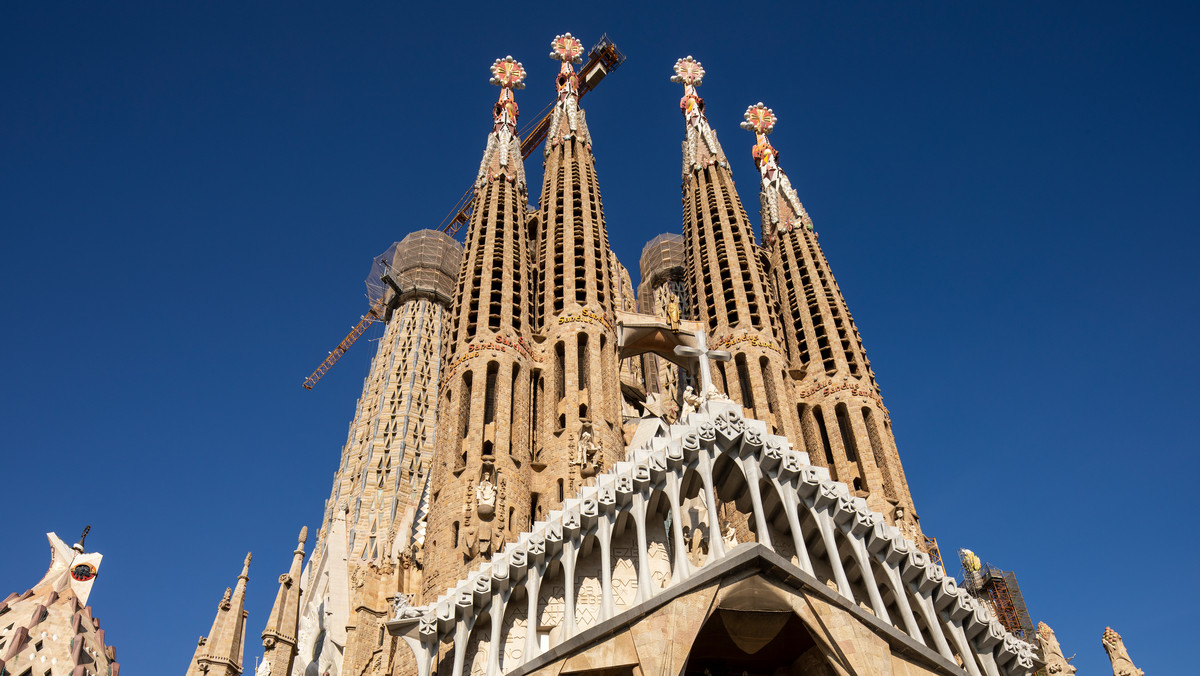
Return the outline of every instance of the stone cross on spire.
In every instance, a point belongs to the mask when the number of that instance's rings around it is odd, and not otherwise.
[[[788,177],[778,165],[778,151],[772,146],[767,137],[773,130],[778,119],[772,110],[760,102],[747,108],[741,127],[756,134],[756,142],[751,151],[761,176],[760,198],[762,210],[762,231],[764,246],[771,247],[778,236],[800,226],[812,229],[811,221]]]
[[[680,108],[684,115],[686,128],[686,138],[684,149],[683,177],[685,181],[690,173],[697,172],[707,166],[716,165],[728,168],[728,162],[704,114],[704,102],[695,89],[702,84],[705,71],[700,62],[689,56],[677,60],[671,81],[684,84],[684,95],[680,102]]]

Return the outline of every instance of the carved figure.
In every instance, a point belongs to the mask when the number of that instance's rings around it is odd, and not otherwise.
[[[495,486],[490,482],[491,474],[486,472],[484,476],[480,481],[475,491],[478,512],[481,518],[488,518],[494,513],[496,500],[496,493]]]
[[[728,396],[720,392],[715,385],[710,384],[704,398],[705,401],[712,400],[729,400]]]
[[[735,527],[729,520],[724,521],[723,537],[726,547],[732,549],[738,545],[738,541]]]
[[[1038,622],[1036,637],[1042,649],[1043,656],[1047,665],[1046,670],[1048,674],[1061,674],[1065,676],[1070,676],[1076,673],[1077,668],[1069,664],[1069,658],[1064,657],[1060,646],[1052,629],[1043,622]]]
[[[1106,627],[1102,637],[1102,643],[1109,657],[1112,664],[1114,676],[1144,676],[1144,672],[1134,665],[1124,645],[1122,637],[1110,627]]]
[[[410,619],[420,617],[422,613],[419,609],[411,605],[411,594],[398,593],[393,596],[393,619]]]
[[[678,333],[680,328],[681,311],[678,303],[676,299],[672,298],[666,307],[666,312],[671,328],[674,333]]]
[[[703,399],[698,395],[689,384],[685,389],[683,396],[684,405],[680,414],[680,419],[683,419],[690,414],[696,412],[703,403]]]
[[[255,672],[255,676],[270,676],[271,672],[271,664],[270,660],[264,659],[259,665]]]

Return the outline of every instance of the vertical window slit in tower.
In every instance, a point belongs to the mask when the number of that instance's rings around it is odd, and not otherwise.
[[[577,338],[577,361],[578,387],[581,392],[588,392],[590,379],[590,356],[588,352],[588,334],[581,332]],[[582,396],[579,406],[579,418],[588,418],[588,404],[590,404],[590,396],[585,399]]]
[[[850,420],[847,407],[845,403],[838,403],[835,408],[835,414],[847,460],[851,462],[858,462],[858,451],[854,432]]]
[[[459,522],[455,520],[452,524],[452,537],[453,545],[456,549],[459,545]]]
[[[760,357],[759,364],[761,374],[766,392],[768,412],[775,414],[776,394],[773,380],[771,376],[769,360],[765,357]]]
[[[540,408],[542,395],[543,381],[542,370],[536,369],[532,372],[531,383],[530,406],[529,433],[530,445],[530,454],[534,453],[538,443],[538,422],[541,418],[541,412]]]
[[[526,530],[532,530],[534,522],[540,518],[539,509],[540,509],[539,502],[540,494],[535,492],[530,494],[529,523],[529,528]]]
[[[717,362],[717,372],[720,378],[720,386],[722,393],[729,394],[728,381],[726,375],[725,362]]]
[[[472,373],[469,371],[463,375],[463,382],[462,393],[459,405],[460,417],[458,438],[461,448],[460,461],[458,467],[460,469],[466,466],[467,446],[465,442],[469,433],[470,413],[470,408],[472,404],[472,399],[471,395],[472,387]]]
[[[833,472],[835,465],[832,449],[821,407],[817,406],[812,409],[814,419],[816,423],[828,468]]]
[[[508,427],[510,438],[509,445],[510,455],[513,459],[514,463],[519,467],[523,459],[517,453],[518,444],[513,442],[516,435],[516,413],[518,405],[518,379],[521,365],[513,363],[512,367],[512,375],[510,383],[510,394],[509,411],[510,419]]]
[[[557,485],[558,503],[561,505],[565,497],[564,490],[564,480],[561,478],[557,480]]]
[[[896,498],[894,482],[890,467],[885,458],[882,440],[871,409],[864,406],[861,410],[864,423],[867,430],[874,460],[882,475],[885,497],[892,499]]]
[[[738,377],[738,382],[742,400],[742,405],[747,408],[754,409],[755,407],[753,391],[746,357],[744,353],[740,353],[735,356],[735,361]]]
[[[484,395],[485,399],[484,402],[485,406],[483,423],[486,425],[494,422],[496,402],[496,387],[499,364],[494,361],[488,363],[486,371],[486,379]]]
[[[558,341],[555,346],[556,372],[555,370],[556,402],[556,418],[558,422],[557,429],[561,431],[565,426],[566,371],[565,358],[565,349],[563,341]]]

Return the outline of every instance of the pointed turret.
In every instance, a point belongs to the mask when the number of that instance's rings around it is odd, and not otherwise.
[[[38,674],[56,664],[55,673],[108,673],[117,676],[119,671],[114,648],[106,643],[105,634],[87,601],[102,559],[101,554],[85,552],[83,542],[90,525],[74,546],[69,546],[54,533],[46,533],[51,549],[51,562],[46,573],[38,583],[22,594],[13,593],[0,601],[0,674],[29,674],[31,665],[38,665]]]
[[[736,190],[727,159],[705,115],[704,102],[696,91],[706,73],[700,63],[689,56],[675,62],[673,81],[684,85],[684,95],[679,104],[685,120],[683,151],[684,254],[690,300],[694,303],[695,316],[708,334],[708,346],[715,350],[727,350],[734,355],[731,363],[718,363],[714,378],[716,386],[745,407],[746,415],[768,422],[771,432],[795,437],[798,433],[795,417],[786,393],[786,356],[781,345],[773,291],[762,256]]]
[[[244,637],[246,620],[245,597],[251,554],[247,553],[243,568],[233,589],[227,588],[218,608],[210,633],[199,639],[196,651],[187,671],[187,676],[239,676],[243,670]]]
[[[1134,665],[1124,644],[1123,639],[1117,632],[1110,627],[1106,627],[1102,636],[1102,643],[1111,661],[1114,676],[1144,676],[1144,671]]]
[[[748,107],[741,126],[757,135],[752,153],[760,174],[761,229],[781,309],[782,331],[787,343],[793,390],[788,415],[798,420],[806,452],[813,463],[828,468],[833,478],[851,486],[858,496],[866,498],[871,508],[884,514],[912,540],[923,542],[891,429],[888,411],[883,405],[859,333],[814,232],[812,221],[779,163],[779,154],[768,139],[778,120],[773,111],[760,103]]]
[[[615,314],[620,298],[620,273],[610,248],[585,113],[578,107],[579,79],[572,65],[581,61],[582,43],[569,33],[554,37],[550,57],[561,64],[556,80],[558,96],[551,113],[544,153],[545,157],[539,217],[540,232],[535,263],[537,277],[537,323],[544,337],[544,368],[536,376],[534,491],[538,496],[536,520],[554,510],[584,482],[622,457],[620,374],[615,356]]]
[[[532,348],[532,275],[527,227],[528,203],[522,156],[516,131],[518,109],[512,91],[524,87],[525,69],[510,56],[493,63],[491,82],[501,88],[475,186],[474,207],[468,228],[453,306],[453,321],[446,335],[445,365],[439,376],[438,425],[431,474],[431,507],[428,528],[429,547],[422,582],[423,590],[437,594],[477,558],[488,559],[529,525],[529,500],[516,498],[530,493],[531,440],[530,387],[532,369],[537,361]]]
[[[290,673],[296,655],[297,633],[300,609],[301,586],[300,581],[305,553],[304,547],[307,537],[307,527],[302,527],[289,572],[279,577],[280,587],[262,636],[264,651],[259,670],[263,676],[267,674],[285,675]]]

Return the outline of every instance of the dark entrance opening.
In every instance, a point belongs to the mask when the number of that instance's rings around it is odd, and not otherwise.
[[[705,624],[695,639],[684,670],[684,676],[772,676],[782,669],[784,674],[790,673],[794,663],[809,651],[816,648],[816,643],[800,618],[791,611],[754,611],[719,609]]]

